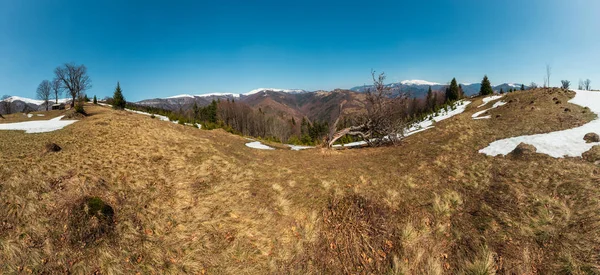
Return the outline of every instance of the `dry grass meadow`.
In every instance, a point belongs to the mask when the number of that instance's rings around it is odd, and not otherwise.
[[[518,135],[540,133],[575,127],[593,119],[595,114],[566,101],[574,94],[556,89],[539,89],[508,94],[502,99],[510,103],[489,112],[492,119],[475,121],[470,117],[481,103],[481,98],[475,99],[463,114],[438,123],[435,128],[408,137],[401,146],[330,151],[322,149],[299,151],[282,150],[264,151],[245,147],[246,139],[219,130],[207,131],[157,120],[149,117],[92,105],[85,106],[90,116],[61,130],[40,134],[27,134],[16,131],[0,131],[0,274],[26,273],[123,274],[561,274],[598,274],[600,269],[600,167],[581,158],[556,159],[543,155],[491,157],[476,152],[494,140]],[[44,147],[50,141],[62,147],[60,152],[45,152]]]

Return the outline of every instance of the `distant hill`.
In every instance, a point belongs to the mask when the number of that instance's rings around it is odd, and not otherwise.
[[[19,112],[24,112],[39,111],[47,109],[43,100],[38,100],[16,96],[12,96],[0,101],[0,114],[14,113]],[[66,103],[71,101],[72,99],[64,98],[57,101],[60,103]],[[51,105],[55,103],[55,100],[50,100],[49,103]],[[10,110],[6,110],[7,107],[10,107]]]

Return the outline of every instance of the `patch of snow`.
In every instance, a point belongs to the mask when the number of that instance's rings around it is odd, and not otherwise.
[[[485,105],[491,101],[493,101],[499,99],[503,97],[503,95],[491,95],[493,96],[489,96],[482,99],[483,103],[476,108],[479,108]]]
[[[27,117],[30,118],[34,116],[33,114],[27,114]]]
[[[499,102],[494,103],[492,107],[475,113],[472,116],[473,119],[487,119],[492,117],[490,116],[478,117],[482,114],[492,109],[502,106],[506,104],[506,102],[502,101],[497,101]]]
[[[487,115],[487,116],[480,117],[476,117],[472,118],[475,120],[488,119],[492,118],[491,117],[491,115]]]
[[[566,156],[573,157],[581,156],[584,152],[588,151],[591,147],[600,143],[587,143],[583,139],[584,135],[591,132],[600,133],[600,117],[582,126],[570,129],[542,134],[531,135],[514,137],[495,141],[485,148],[478,151],[490,156],[505,155],[511,152],[521,142],[535,146],[538,153],[546,154],[556,158],[561,158]],[[575,90],[576,96],[568,102],[590,108],[590,110],[596,114],[600,114],[600,92]]]
[[[302,150],[316,148],[313,146],[302,146],[298,145],[286,144],[291,150],[296,151]]]
[[[297,89],[285,89],[267,88],[258,88],[244,94],[245,95],[250,95],[258,93],[264,91],[282,92],[285,93],[302,93],[306,92],[305,90]]]
[[[258,141],[254,141],[245,144],[246,146],[251,148],[263,150],[273,150],[275,149],[269,146],[265,145]]]
[[[134,113],[139,114],[150,116],[152,116],[152,114],[150,113],[134,110],[129,109],[125,109],[126,111]],[[162,121],[169,121],[169,119],[168,117],[156,114],[154,114],[155,117]],[[177,123],[177,121],[174,121],[174,123]],[[105,104],[109,106],[111,105]]]
[[[439,83],[431,82],[423,80],[405,80],[400,82],[403,85],[431,85],[429,86],[436,85],[442,85]]]
[[[38,116],[42,117],[46,115],[42,114],[37,114],[37,116]]]
[[[466,86],[474,84],[472,83],[468,83],[464,82],[466,83],[460,83],[460,85]]]
[[[521,85],[514,83],[508,83],[507,85],[511,87],[517,88],[515,87],[521,87]]]
[[[61,116],[48,120],[32,121],[13,123],[0,124],[0,130],[21,130],[26,132],[24,133],[40,133],[49,132],[61,129],[73,123],[77,122],[77,120],[60,120],[65,116]]]
[[[340,144],[333,145],[333,147],[352,147],[361,146],[367,144],[365,141],[356,141],[358,142],[354,142],[343,144],[344,145]]]
[[[408,136],[418,132],[420,132],[433,127],[433,122],[438,122],[459,114],[463,113],[466,108],[471,102],[469,101],[462,100],[455,103],[456,108],[454,110],[442,111],[438,115],[433,117],[432,119],[428,119],[414,124],[409,127],[405,132],[405,136]]]

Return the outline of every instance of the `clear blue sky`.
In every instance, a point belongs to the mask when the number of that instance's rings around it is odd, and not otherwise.
[[[52,79],[54,67],[66,62],[86,64],[94,86],[87,94],[101,97],[112,95],[116,82],[120,81],[126,98],[131,101],[186,93],[197,94],[216,92],[243,93],[259,87],[279,88],[320,89],[348,88],[370,82],[370,70],[386,71],[389,83],[411,78],[446,83],[454,76],[461,82],[479,82],[483,74],[488,74],[493,83],[509,82],[542,83],[546,64],[553,66],[552,85],[559,85],[560,79],[568,79],[575,83],[581,78],[591,78],[593,87],[600,87],[600,0],[525,0],[351,1],[150,1],[0,0],[0,94],[34,97],[36,88],[42,79]]]

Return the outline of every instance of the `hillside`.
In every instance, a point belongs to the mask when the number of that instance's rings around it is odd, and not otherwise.
[[[553,88],[514,92],[486,103],[482,97],[473,98],[463,113],[434,124],[436,127],[408,136],[400,146],[343,150],[258,150],[245,146],[247,139],[218,130],[201,130],[103,106],[85,105],[89,116],[62,129],[48,133],[28,134],[21,131],[0,131],[0,273],[90,273],[299,274],[367,273],[382,274],[594,274],[600,272],[600,170],[597,165],[580,157],[555,158],[544,154],[515,154],[490,156],[478,152],[494,141],[517,136],[539,134],[578,127],[598,118],[590,110],[568,102],[576,93]],[[259,92],[251,97],[253,106],[313,113],[318,117],[330,112],[328,105],[311,109],[314,101],[361,103],[347,91],[330,94],[290,94],[261,101]],[[63,148],[58,152],[46,152],[43,147],[51,141]],[[26,120],[21,114],[11,114],[1,124]],[[52,116],[64,114],[58,110]]]

